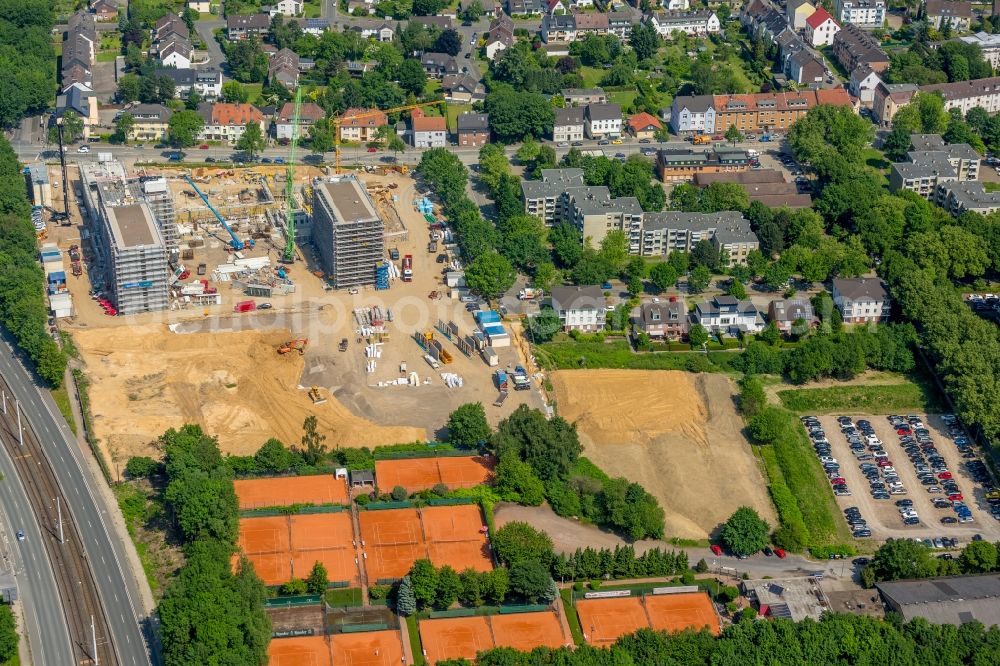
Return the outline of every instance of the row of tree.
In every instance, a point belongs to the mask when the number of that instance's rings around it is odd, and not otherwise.
[[[164,468],[167,479],[165,495],[171,516],[184,542],[185,563],[170,586],[166,590],[158,608],[161,627],[164,663],[168,666],[221,663],[259,665],[267,664],[267,650],[271,635],[271,622],[264,609],[267,590],[246,558],[240,557],[234,571],[232,563],[238,531],[238,505],[231,471],[219,449],[217,441],[195,425],[186,425],[179,430],[169,429],[158,442],[164,453]]]
[[[618,545],[613,549],[606,548],[596,549],[589,547],[577,550],[571,555],[556,554],[552,561],[552,575],[561,580],[590,580],[612,578],[666,577],[681,574],[689,569],[689,561],[686,553],[682,551],[666,551],[657,547],[644,551],[642,555],[636,556],[634,546],[628,545]]]
[[[52,102],[56,88],[52,29],[53,25],[52,3],[48,0],[3,0],[0,4],[0,90],[4,91],[0,99],[0,126],[6,129],[14,127],[26,116],[44,112]]]
[[[37,260],[36,236],[31,219],[31,207],[27,197],[24,176],[16,155],[6,137],[0,137],[0,324],[12,334],[18,345],[27,355],[41,378],[51,386],[60,386],[63,381],[67,360],[64,353],[48,333],[48,305],[45,293],[45,278]]]
[[[862,583],[871,588],[876,582],[966,574],[983,574],[1000,570],[998,559],[998,545],[987,541],[972,541],[964,547],[960,555],[953,559],[941,559],[933,557],[931,549],[922,543],[907,539],[889,540],[877,550],[871,561],[861,572]]]

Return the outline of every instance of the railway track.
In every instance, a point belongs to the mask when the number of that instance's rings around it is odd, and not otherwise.
[[[23,445],[19,441],[17,416],[14,408],[11,387],[0,377],[0,386],[7,396],[7,413],[0,412],[0,429],[3,433],[2,441],[12,460],[26,492],[39,526],[60,595],[62,610],[66,620],[77,666],[116,666],[120,664],[96,585],[73,514],[59,487],[52,469],[39,440],[22,415]]]

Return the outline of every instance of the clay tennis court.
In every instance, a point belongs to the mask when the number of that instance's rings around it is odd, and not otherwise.
[[[334,666],[394,666],[402,663],[403,650],[399,631],[389,630],[367,632],[332,634],[332,650]]]
[[[592,645],[605,646],[615,642],[619,637],[651,626],[640,597],[625,597],[624,598],[584,599],[576,602],[576,608],[586,641]]]
[[[429,507],[421,509],[424,533],[428,542],[428,555],[432,562],[439,566],[447,564],[459,571],[470,568],[483,572],[493,568],[488,548],[484,522],[480,507],[476,505],[459,505],[455,506]]]
[[[266,585],[280,585],[294,577],[306,578],[316,560],[324,564],[330,581],[344,581],[356,586],[359,576],[353,544],[353,529],[349,512],[245,518],[240,519],[239,546],[253,564],[258,575]]]
[[[463,457],[419,458],[415,459],[381,460],[376,461],[376,480],[381,492],[388,492],[399,485],[411,493],[432,489],[435,485],[444,484],[450,489],[472,487],[484,484],[491,478],[492,462],[484,457]]]
[[[462,658],[473,660],[478,652],[491,649],[495,646],[492,632],[486,617],[473,617],[447,618],[423,620],[419,622],[419,631],[422,645],[428,664],[434,665],[439,661]]]
[[[367,555],[365,564],[369,580],[374,581],[404,577],[415,560],[427,557],[427,551],[416,509],[389,509],[385,510],[359,512],[359,519],[362,537]]]
[[[275,639],[270,642],[268,649],[269,666],[333,666],[330,646],[323,636],[307,636]]]
[[[541,646],[556,648],[571,644],[571,639],[563,635],[562,626],[556,612],[552,611],[498,615],[494,615],[489,618],[492,627],[496,647],[509,647],[527,652]]]
[[[235,480],[234,485],[241,510],[266,507],[287,506],[297,504],[348,504],[349,498],[345,479],[336,479],[332,474],[317,475]]]
[[[701,592],[655,595],[647,595],[644,600],[652,629],[675,632],[690,628],[697,630],[707,626],[715,636],[720,633],[720,623],[711,601],[706,593]]]

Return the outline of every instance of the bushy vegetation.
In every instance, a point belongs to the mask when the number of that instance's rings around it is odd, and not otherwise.
[[[645,551],[642,555],[637,557],[633,545],[624,545],[609,549],[596,549],[589,547],[577,550],[569,556],[556,554],[552,561],[552,575],[561,580],[575,580],[582,581],[615,578],[665,577],[680,574],[688,570],[689,564],[686,552],[664,551],[657,547]]]
[[[53,101],[56,88],[55,73],[55,57],[52,42],[53,15],[51,0],[1,0],[0,5],[0,90],[5,91],[0,101],[0,127],[7,129],[14,127],[24,117],[45,111]]]
[[[30,218],[30,205],[27,198],[24,178],[15,154],[6,138],[0,136],[0,322],[14,337],[19,347],[28,355],[40,377],[50,386],[59,387],[63,382],[67,359],[63,352],[47,332],[48,307],[45,291],[44,275],[37,262],[37,250],[35,233]],[[0,78],[11,73],[0,68]],[[10,90],[20,89],[21,83]],[[0,45],[0,60],[3,55]]]
[[[960,556],[954,559],[939,559],[934,557],[930,548],[923,544],[909,539],[899,539],[888,541],[877,550],[871,561],[861,572],[861,581],[871,588],[876,582],[966,574],[980,574],[994,572],[1000,570],[998,562],[998,549],[1000,545],[985,541],[972,541],[964,547]]]

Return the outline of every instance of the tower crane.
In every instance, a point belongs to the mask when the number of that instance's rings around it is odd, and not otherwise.
[[[282,263],[293,263],[295,256],[295,225],[293,211],[294,173],[294,167],[300,128],[300,115],[302,96],[302,90],[300,86],[296,91],[292,127],[292,134],[286,173],[286,203],[285,212],[286,234],[286,243]]]
[[[342,116],[331,120],[334,131],[335,163],[337,175],[342,173],[340,142],[340,128],[343,123],[363,118],[375,117],[379,115],[414,109],[441,104],[447,104],[444,99],[427,102],[422,102],[408,105],[398,106],[386,109],[374,110],[356,114],[352,114],[346,117]]]

